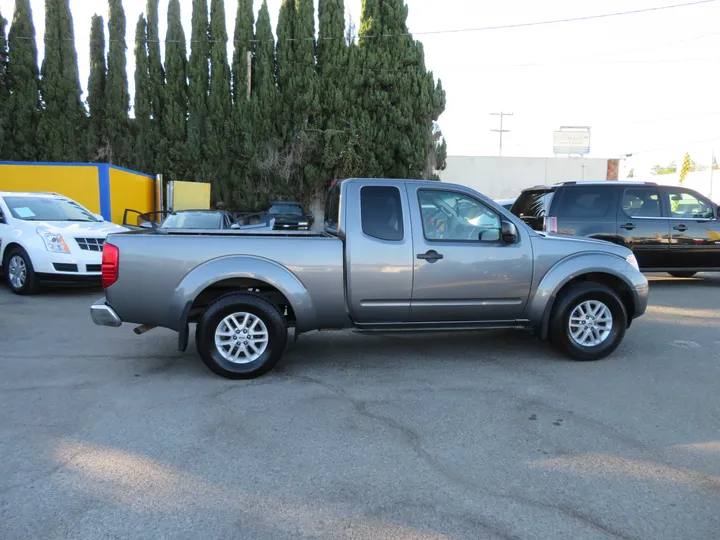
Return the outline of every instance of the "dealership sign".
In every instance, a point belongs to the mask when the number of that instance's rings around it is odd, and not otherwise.
[[[553,146],[554,154],[565,154],[569,155],[574,154],[585,155],[589,153],[590,149],[590,128],[585,128],[567,129],[561,128],[560,132],[555,130],[553,138]]]

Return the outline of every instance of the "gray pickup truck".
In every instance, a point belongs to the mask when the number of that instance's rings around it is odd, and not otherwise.
[[[105,299],[91,306],[91,317],[97,325],[119,326],[124,322],[138,324],[137,334],[157,326],[179,331],[179,349],[187,349],[190,323],[197,323],[195,338],[198,353],[211,371],[228,378],[253,378],[271,370],[285,351],[290,326],[296,336],[309,331],[351,328],[366,332],[475,330],[505,328],[529,328],[576,360],[596,360],[616,350],[632,320],[646,312],[649,285],[630,250],[604,241],[552,236],[534,231],[500,205],[466,187],[430,181],[371,179],[350,179],[334,183],[327,194],[325,232],[160,231],[140,230],[110,235],[104,245],[102,271]]]

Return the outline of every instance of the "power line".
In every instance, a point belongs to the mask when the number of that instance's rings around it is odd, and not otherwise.
[[[415,35],[436,35],[468,33],[553,25],[574,22],[578,22],[647,13],[712,3],[717,0],[698,0],[690,2],[625,11],[590,15],[567,18],[525,22],[470,28],[423,31],[413,33],[409,32],[386,34],[369,34],[356,36],[358,40],[389,38],[411,37]],[[297,38],[285,38],[283,42],[304,41],[315,41],[346,40],[346,36],[337,36]],[[202,43],[257,43],[275,41],[274,37],[272,40],[218,40],[208,39]],[[200,41],[191,39],[185,40],[144,40],[145,43],[194,43]],[[89,42],[93,42],[88,38],[76,38],[49,38],[48,41],[76,41],[80,39]],[[32,40],[37,38],[18,36],[14,36],[14,39]],[[105,39],[106,43],[117,41],[128,41]]]
[[[505,116],[513,116],[513,113],[498,112],[500,113],[490,113],[491,116],[500,116],[500,129],[491,129],[490,131],[499,133],[499,156],[502,156],[503,140],[503,134],[511,131],[503,128],[503,120]]]

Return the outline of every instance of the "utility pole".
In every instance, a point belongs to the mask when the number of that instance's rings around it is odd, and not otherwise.
[[[499,132],[499,156],[502,156],[502,148],[503,134],[511,131],[503,129],[503,122],[504,116],[513,116],[513,113],[507,113],[501,112],[499,113],[490,113],[491,116],[500,116],[500,129],[491,129],[492,132]]]

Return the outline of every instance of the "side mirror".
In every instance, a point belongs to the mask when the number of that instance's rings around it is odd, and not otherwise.
[[[313,213],[311,212],[307,212],[306,215],[306,217],[312,219],[313,217]]]
[[[151,229],[153,228],[153,226],[151,222],[144,222],[140,224],[141,229],[142,228],[146,228]]]
[[[518,232],[517,228],[514,223],[507,221],[503,221],[501,227],[501,236],[504,243],[509,244],[515,244],[518,240]]]
[[[0,224],[6,224],[6,222],[5,218],[3,214],[0,214]]]
[[[100,214],[94,214],[94,215],[100,222],[104,222],[105,221],[104,216],[103,216]]]
[[[241,229],[241,227],[239,223],[233,223],[230,228],[233,229]]]

